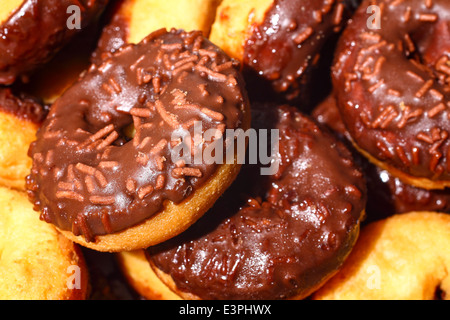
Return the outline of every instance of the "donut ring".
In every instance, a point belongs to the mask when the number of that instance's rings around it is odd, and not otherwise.
[[[336,59],[332,74],[339,109],[346,126],[357,149],[376,165],[408,184],[427,189],[441,189],[450,186],[449,128],[450,78],[448,62],[450,58],[450,43],[438,39],[448,39],[450,5],[448,1],[442,0],[433,1],[428,4],[418,0],[399,3],[382,0],[372,1],[367,0],[363,2],[343,34],[336,52]],[[368,16],[366,12],[369,5],[377,5],[382,13],[381,24],[389,23],[392,28],[369,29],[367,25]]]
[[[26,75],[51,59],[56,52],[62,47],[77,33],[79,29],[68,28],[67,23],[70,16],[67,10],[72,4],[80,7],[80,28],[82,29],[99,15],[106,5],[107,0],[98,0],[94,1],[82,0],[2,0],[2,4],[5,8],[4,14],[9,14],[0,20],[0,84],[9,85],[16,81],[18,77]]]
[[[272,299],[302,299],[316,289],[338,269],[356,240],[365,203],[365,184],[347,149],[308,118],[293,108],[282,106],[265,112],[263,123],[267,124],[278,118],[276,127],[280,130],[279,170],[265,181],[254,166],[244,165],[237,180],[211,210],[186,231],[177,237],[147,249],[148,262],[146,267],[142,260],[142,252],[119,254],[123,269],[134,286],[149,298],[171,298],[174,294],[183,299]],[[157,279],[173,292],[161,291]],[[311,191],[303,189],[305,185],[311,186]]]
[[[448,272],[450,265],[450,215],[436,212],[413,212],[397,215],[373,223],[363,228],[355,247],[339,272],[335,276],[313,295],[312,299],[321,300],[430,300],[438,298],[448,299],[450,290],[450,278]]]
[[[225,143],[221,138],[226,129],[247,129],[249,125],[248,102],[242,78],[236,67],[236,63],[197,31],[189,32],[160,29],[151,34],[138,44],[125,46],[99,66],[93,65],[85,75],[52,105],[50,112],[30,149],[33,166],[26,183],[30,195],[43,220],[53,223],[69,238],[85,246],[101,251],[117,251],[138,249],[159,243],[183,231],[206,211],[235,178],[240,167],[238,162],[228,163],[185,163],[183,158],[178,161],[171,159],[180,141],[173,138],[175,132],[190,132],[190,153],[197,153],[199,137],[204,139],[202,147]],[[215,140],[210,141],[202,135],[209,129],[215,130]],[[197,132],[196,123],[200,123],[202,132]]]
[[[247,1],[223,0],[219,7],[211,31],[210,39],[222,48],[231,56],[241,61],[248,71],[267,82],[274,92],[290,100],[297,99],[302,92],[301,88],[309,69],[318,62],[322,48],[331,35],[340,30],[345,20],[344,18],[348,8],[346,2],[340,0],[334,1],[323,0],[301,1],[281,0]]]
[[[0,217],[0,231],[2,235],[0,246],[1,257],[0,264],[0,296],[2,300],[82,300],[87,298],[89,293],[88,283],[89,275],[81,250],[75,245],[56,231],[54,227],[38,219],[25,193],[0,186],[0,202],[2,210]],[[68,286],[76,271],[80,277],[74,277],[73,287]]]

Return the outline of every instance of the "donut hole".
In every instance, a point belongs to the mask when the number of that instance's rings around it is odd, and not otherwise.
[[[440,21],[427,28],[420,28],[410,35],[416,49],[417,54],[424,65],[431,66],[434,70],[435,65],[442,56],[450,56],[450,25],[445,21]]]
[[[425,72],[429,73],[431,77],[437,79],[440,84],[444,86],[444,90],[448,92],[450,91],[450,74],[442,70],[448,70],[450,67],[450,26],[447,21],[439,20],[437,22],[423,27],[417,28],[411,32],[405,32],[404,36],[398,38],[403,38],[403,51],[406,58]],[[444,68],[440,67],[444,64]]]
[[[135,127],[133,123],[130,123],[130,124],[126,126],[121,130],[123,135],[127,141],[129,141],[133,139],[136,133],[136,131]]]

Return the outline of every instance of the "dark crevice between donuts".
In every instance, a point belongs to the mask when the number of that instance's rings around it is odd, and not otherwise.
[[[89,300],[137,300],[141,298],[127,282],[116,260],[116,256],[110,253],[100,252],[83,247],[81,247],[82,252],[87,264],[90,277],[90,287]]]
[[[304,113],[308,114],[321,102],[325,99],[332,90],[330,69],[334,56],[334,49],[339,38],[339,35],[336,35],[327,40],[321,53],[321,56],[316,65],[312,65],[299,80],[299,94],[294,98],[289,99],[274,90],[270,81],[261,77],[253,70],[244,66],[243,73],[246,80],[249,96],[252,101],[265,104],[263,103],[271,102],[275,104],[288,104],[296,107]]]

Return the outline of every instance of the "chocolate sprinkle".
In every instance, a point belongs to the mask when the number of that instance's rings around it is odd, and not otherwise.
[[[363,2],[344,32],[337,49],[337,54],[332,74],[338,105],[350,134],[355,143],[374,158],[412,177],[443,181],[450,179],[448,151],[450,147],[448,136],[450,129],[448,124],[450,95],[450,83],[444,62],[448,61],[450,52],[444,43],[430,41],[430,35],[436,34],[439,39],[439,32],[448,32],[449,22],[450,3],[445,0],[428,1],[418,0],[404,1],[368,0]],[[370,29],[366,26],[367,18],[366,9],[368,5],[378,5],[382,10],[381,18],[382,24],[380,29]],[[404,19],[404,12],[408,12],[408,19]],[[389,28],[384,24],[389,20]]]

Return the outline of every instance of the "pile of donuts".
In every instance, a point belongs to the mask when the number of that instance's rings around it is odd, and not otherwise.
[[[1,0],[0,13],[0,299],[120,299],[110,283],[99,285],[98,272],[107,258],[132,297],[151,300],[215,300],[446,299],[450,298],[450,33],[450,3],[446,0],[119,0]],[[270,152],[270,162],[255,161],[249,149]],[[244,133],[244,149],[237,147],[238,136],[228,139],[228,132]],[[206,161],[204,154],[227,155],[227,161]],[[257,132],[258,141],[245,133]],[[276,170],[263,175],[269,165]]]

